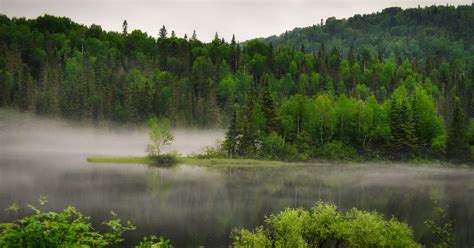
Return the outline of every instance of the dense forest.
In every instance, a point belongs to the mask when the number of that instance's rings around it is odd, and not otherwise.
[[[234,36],[229,43],[217,34],[212,42],[205,43],[198,40],[196,33],[180,38],[163,26],[157,28],[158,39],[138,30],[129,31],[127,21],[123,22],[123,32],[106,32],[96,25],[86,26],[75,23],[67,18],[46,15],[33,19],[0,17],[0,106],[103,125],[112,122],[140,125],[153,116],[168,118],[175,125],[188,125],[204,127],[219,126],[229,127],[224,145],[228,155],[304,160],[316,157],[341,158],[352,157],[406,159],[414,157],[447,158],[462,161],[470,159],[470,145],[474,144],[474,97],[474,8],[469,6],[433,6],[413,9],[388,8],[379,13],[342,19],[330,18],[318,25],[286,32],[282,35],[239,43]]]

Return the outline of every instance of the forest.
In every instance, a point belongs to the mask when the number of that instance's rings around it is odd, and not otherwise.
[[[59,117],[96,125],[119,123],[133,127],[142,125],[153,117],[166,117],[175,126],[218,127],[228,128],[223,148],[227,157],[253,157],[290,160],[307,160],[315,158],[342,159],[448,159],[455,162],[470,162],[474,136],[474,25],[474,8],[470,6],[432,6],[412,9],[388,8],[376,13],[343,19],[329,18],[317,25],[286,32],[278,36],[240,42],[233,36],[229,43],[218,35],[209,43],[199,41],[197,33],[178,37],[164,26],[157,26],[157,34],[150,35],[139,30],[128,31],[128,23],[124,19],[122,32],[106,32],[99,25],[83,26],[67,18],[46,15],[33,19],[0,17],[0,107],[17,109],[45,116]]]

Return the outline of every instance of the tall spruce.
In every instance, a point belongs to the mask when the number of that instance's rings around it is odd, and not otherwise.
[[[250,89],[245,98],[244,106],[241,112],[240,119],[240,131],[242,135],[240,140],[239,153],[244,156],[254,156],[256,153],[256,138],[258,130],[254,130],[252,124],[253,122],[254,110],[256,102],[256,96],[254,86],[251,86]]]
[[[159,37],[162,38],[166,38],[167,36],[167,30],[165,26],[164,25],[160,28],[159,33]]]
[[[399,160],[407,159],[413,156],[416,151],[417,147],[417,138],[415,132],[415,127],[414,123],[408,104],[406,100],[399,101],[392,98],[390,107],[389,118],[392,141],[391,148],[392,146],[392,158]]]
[[[262,81],[263,88],[261,100],[262,110],[264,114],[266,123],[265,128],[264,132],[268,135],[272,132],[279,132],[279,123],[273,99],[271,93],[271,91],[268,80],[265,76],[263,79],[262,77],[263,83]]]
[[[122,35],[126,36],[128,33],[128,25],[127,20],[124,20],[122,26]]]
[[[466,136],[466,129],[465,124],[464,115],[459,97],[455,97],[454,104],[454,109],[446,143],[446,153],[447,157],[450,161],[457,162],[466,162],[470,160],[470,152],[469,147]]]
[[[238,120],[238,105],[234,105],[233,107],[233,111],[231,120],[230,125],[226,133],[226,137],[224,143],[224,148],[227,153],[231,158],[238,154],[239,148],[239,139],[241,134],[240,132]]]

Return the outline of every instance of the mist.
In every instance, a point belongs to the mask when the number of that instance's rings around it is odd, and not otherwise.
[[[87,156],[91,155],[130,156],[141,156],[146,155],[146,147],[148,143],[148,130],[145,128],[139,128],[135,129],[120,127],[94,127],[63,120],[46,118],[27,113],[22,113],[10,110],[0,110],[0,153],[18,153],[22,154],[31,153],[39,153],[43,152],[54,153],[75,154]],[[174,129],[173,132],[175,139],[172,144],[164,148],[164,152],[175,151],[183,155],[188,155],[199,152],[206,147],[215,145],[219,140],[223,140],[224,136],[224,130],[182,129]]]

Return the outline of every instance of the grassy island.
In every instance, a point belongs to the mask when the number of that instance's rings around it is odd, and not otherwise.
[[[177,156],[177,163],[182,164],[194,165],[209,166],[225,166],[230,165],[242,167],[262,166],[269,167],[275,167],[282,166],[290,164],[302,164],[302,163],[267,160],[250,159],[240,158],[202,158],[190,156]],[[122,164],[141,164],[152,165],[156,164],[152,158],[146,156],[144,157],[122,157],[100,156],[91,156],[86,159],[90,163],[99,163]]]

